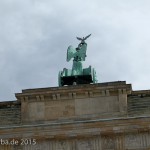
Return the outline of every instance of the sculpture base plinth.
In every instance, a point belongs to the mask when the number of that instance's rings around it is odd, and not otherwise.
[[[70,85],[80,84],[84,84],[97,83],[96,74],[95,69],[90,66],[87,68],[85,68],[80,71],[80,72],[79,74],[78,70],[72,70],[64,68],[63,71],[60,71],[58,76],[59,86]]]
[[[90,75],[78,75],[74,76],[65,76],[60,78],[61,84],[62,86],[67,85],[83,84],[88,84],[93,83],[92,78],[92,76]]]

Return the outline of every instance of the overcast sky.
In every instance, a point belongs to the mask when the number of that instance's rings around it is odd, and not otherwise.
[[[100,82],[125,81],[132,84],[133,90],[137,90],[150,89],[150,0],[79,0],[0,0],[0,81],[0,101],[12,100],[16,100],[14,93],[20,93],[22,89],[49,87],[58,86],[58,72],[64,68],[72,68],[72,61],[66,63],[66,55],[67,47],[71,45],[76,48],[79,42],[76,38],[76,36],[82,37],[92,33],[91,37],[87,39],[88,48],[86,62],[82,65],[86,68],[90,65],[96,69],[98,80]]]

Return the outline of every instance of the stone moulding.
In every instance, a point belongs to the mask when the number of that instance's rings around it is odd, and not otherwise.
[[[49,100],[56,100],[78,98],[94,97],[101,96],[108,96],[122,94],[130,94],[131,92],[131,84],[125,84],[125,82],[119,82],[117,85],[117,82],[111,83],[112,84],[108,83],[97,84],[83,85],[79,85],[62,87],[52,88],[33,89],[22,90],[22,93],[15,93],[17,100],[22,101],[29,101],[27,100],[34,101],[42,101],[46,100],[45,97]]]
[[[62,138],[68,138],[73,135],[76,137],[86,137],[93,136],[94,133],[96,135],[121,134],[145,132],[150,132],[150,127],[149,123],[150,121],[150,117],[146,117],[142,116],[144,117],[134,117],[122,118],[102,119],[90,120],[86,121],[62,122],[56,122],[44,124],[40,124],[32,125],[33,124],[26,125],[22,125],[7,127],[0,127],[0,138],[5,138],[3,137],[11,138],[15,138],[20,137],[20,131],[22,136],[24,137],[29,138],[42,138],[46,137],[54,139],[57,138],[57,139]]]

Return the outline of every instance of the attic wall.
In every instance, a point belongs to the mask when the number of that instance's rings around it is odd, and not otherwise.
[[[20,124],[21,120],[21,104],[14,101],[10,102],[1,102],[0,105],[0,126],[7,126]]]
[[[144,93],[142,94],[136,94],[128,95],[128,106],[127,104],[128,108],[128,115],[131,116],[142,116],[146,115],[146,116],[150,115],[150,95],[148,94],[144,94]]]

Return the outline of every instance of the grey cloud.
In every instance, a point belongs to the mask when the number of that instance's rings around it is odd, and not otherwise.
[[[38,0],[28,0],[24,1],[16,0],[2,0],[0,3],[0,68],[1,75],[0,80],[0,100],[15,100],[14,93],[21,92],[21,89],[57,86],[57,80],[58,72],[64,68],[71,68],[72,62],[66,63],[66,50],[69,45],[77,46],[78,42],[75,38],[77,36],[83,36],[92,33],[92,36],[87,40],[88,48],[86,62],[84,62],[84,67],[91,65],[96,68],[98,78],[100,82],[105,82],[123,80],[133,84],[133,89],[146,89],[150,87],[148,80],[149,80],[150,72],[148,67],[150,63],[149,59],[150,51],[149,41],[150,37],[150,32],[149,28],[150,24],[150,8],[149,10],[150,2],[147,0],[125,0],[121,1],[115,0],[92,0],[87,0],[86,3],[80,0],[75,0],[71,1],[67,0],[52,1],[46,0],[42,1]]]

